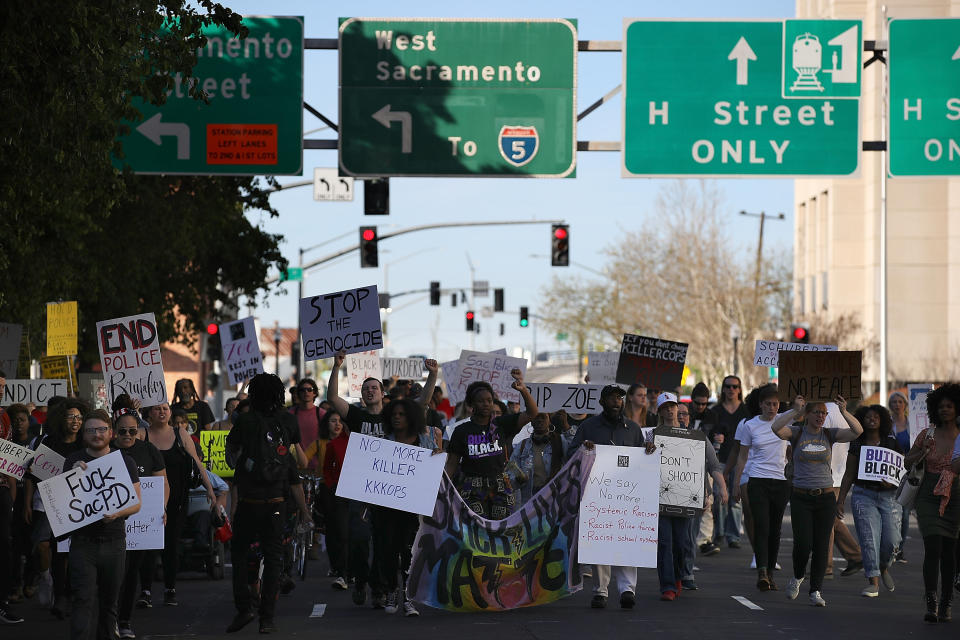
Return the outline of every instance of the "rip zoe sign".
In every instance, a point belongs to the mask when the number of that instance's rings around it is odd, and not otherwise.
[[[125,393],[140,401],[143,406],[153,406],[167,402],[167,397],[156,321],[153,312],[133,316],[97,322],[97,338],[107,391],[111,404],[118,395]]]

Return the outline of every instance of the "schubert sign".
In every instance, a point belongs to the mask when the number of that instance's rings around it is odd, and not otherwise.
[[[340,166],[343,174],[379,176],[453,176],[484,175],[538,177],[564,177],[573,174],[576,158],[576,70],[577,38],[575,22],[566,20],[343,18],[339,34],[340,66]]]

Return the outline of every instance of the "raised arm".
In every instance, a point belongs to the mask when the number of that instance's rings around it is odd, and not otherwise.
[[[439,368],[438,362],[434,359],[425,359],[424,365],[428,372],[428,376],[419,399],[419,403],[422,408],[427,407],[434,393],[435,388],[438,376]]]
[[[863,433],[863,428],[859,421],[853,415],[848,412],[846,400],[838,394],[834,401],[850,429],[844,430],[839,430],[836,437],[837,442],[850,442],[857,439]]]
[[[345,359],[346,354],[341,350],[335,354],[327,387],[326,398],[334,407],[334,408],[341,417],[346,418],[349,408],[348,403],[339,396],[339,373]]]
[[[794,399],[793,406],[789,410],[777,416],[774,420],[771,426],[772,431],[782,440],[789,440],[792,434],[790,426],[802,416],[805,403],[805,399],[799,395]]]
[[[533,398],[529,390],[523,382],[523,373],[518,367],[510,371],[514,381],[511,386],[519,392],[525,404],[525,408],[521,415],[518,423],[518,427],[522,427],[538,415],[539,411]]]

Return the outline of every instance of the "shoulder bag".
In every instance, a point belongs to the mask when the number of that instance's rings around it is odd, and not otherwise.
[[[925,472],[925,466],[924,462],[928,452],[925,442],[923,453],[921,457],[910,469],[905,471],[895,495],[896,501],[904,507],[908,509],[914,508],[919,491]],[[930,428],[925,439],[933,439],[935,428]]]

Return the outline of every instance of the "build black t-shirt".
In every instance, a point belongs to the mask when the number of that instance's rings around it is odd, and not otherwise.
[[[71,536],[92,537],[101,537],[115,539],[125,539],[126,535],[125,524],[127,518],[118,518],[108,522],[103,520],[89,524],[72,532]],[[64,471],[70,470],[78,460],[89,463],[97,459],[89,454],[85,448],[68,455],[64,463]],[[124,453],[122,457],[124,461],[132,483],[140,483],[136,465],[132,457]],[[117,449],[111,448],[111,453]]]
[[[506,465],[506,456],[505,445],[511,442],[519,431],[519,413],[498,417],[488,426],[479,425],[469,420],[458,425],[452,434],[448,447],[448,453],[460,457],[460,470],[463,475],[493,478],[503,473]]]
[[[348,428],[351,433],[360,433],[381,438],[384,436],[383,419],[381,414],[373,414],[354,405],[350,405],[345,420]]]
[[[165,470],[165,465],[163,457],[159,450],[151,443],[139,440],[135,440],[134,444],[128,448],[121,449],[125,454],[133,459],[137,467],[138,475],[142,477],[151,476],[160,471]]]

